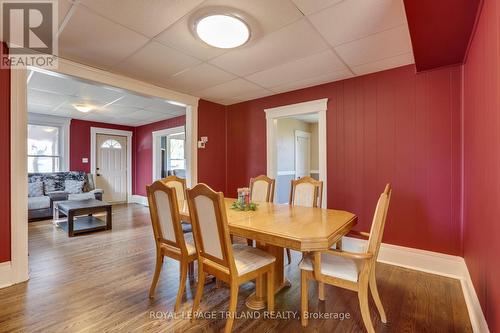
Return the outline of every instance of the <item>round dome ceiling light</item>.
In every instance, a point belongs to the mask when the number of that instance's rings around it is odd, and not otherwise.
[[[243,20],[236,16],[225,14],[212,14],[203,17],[196,22],[195,27],[195,31],[198,37],[204,42],[213,47],[225,49],[236,48],[246,43],[250,38],[250,30],[248,25]]]

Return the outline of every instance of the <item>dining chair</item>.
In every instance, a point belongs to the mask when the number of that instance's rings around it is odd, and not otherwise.
[[[308,310],[308,281],[313,280],[358,292],[358,299],[362,317],[366,330],[370,333],[375,333],[369,311],[368,289],[370,289],[372,297],[377,308],[382,322],[386,324],[387,318],[377,289],[375,268],[385,225],[392,189],[389,183],[380,196],[375,210],[370,233],[359,233],[369,238],[364,251],[360,253],[331,249],[326,251],[316,252],[304,258],[300,264],[301,274],[301,322],[304,327],[309,323],[305,314]],[[324,299],[320,292],[320,299]]]
[[[231,244],[224,199],[222,192],[216,192],[204,184],[198,184],[192,189],[187,189],[187,197],[193,229],[194,238],[198,256],[198,284],[193,304],[193,314],[197,311],[203,291],[204,283],[199,283],[205,279],[205,274],[210,274],[230,285],[229,315],[225,327],[225,332],[230,332],[232,328],[237,304],[239,285],[246,282],[267,277],[267,293],[268,311],[274,311],[274,267],[275,257],[260,249],[242,244]]]
[[[273,202],[274,196],[275,183],[275,179],[270,178],[265,175],[260,175],[250,179],[250,196],[251,202]],[[247,239],[247,244],[252,247],[254,242],[252,239]]]
[[[290,197],[289,203],[292,205],[310,207],[317,207],[321,208],[322,202],[323,182],[308,176],[306,176],[296,180],[291,180]],[[286,251],[288,263],[289,265],[291,262],[291,252],[289,248],[287,248]]]
[[[187,276],[188,270],[194,272],[193,263],[197,259],[197,255],[192,233],[183,234],[179,213],[177,196],[175,188],[167,186],[163,181],[156,181],[151,185],[147,187],[147,192],[149,207],[156,247],[156,263],[155,270],[149,293],[150,298],[153,298],[163,264],[163,259],[166,256],[179,261],[180,265],[180,278],[178,291],[174,310],[178,311],[183,297]]]

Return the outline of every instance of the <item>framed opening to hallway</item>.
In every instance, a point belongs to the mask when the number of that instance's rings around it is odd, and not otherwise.
[[[266,114],[267,154],[267,175],[276,180],[278,176],[277,125],[279,119],[300,115],[305,115],[314,113],[318,113],[318,144],[319,166],[319,179],[326,184],[327,180],[327,152],[326,145],[327,141],[326,132],[326,117],[328,98],[316,100],[277,107],[264,110]],[[326,208],[327,196],[327,187],[325,185],[322,202],[322,206]]]

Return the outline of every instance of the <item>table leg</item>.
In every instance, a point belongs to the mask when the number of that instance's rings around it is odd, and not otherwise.
[[[74,214],[72,211],[68,211],[67,215],[67,219],[68,235],[69,237],[73,237],[74,235]]]
[[[286,287],[290,287],[291,285],[290,281],[287,280],[284,275],[284,248],[268,244],[264,245],[258,242],[257,243],[257,247],[271,254],[276,257],[274,275],[275,278],[274,283],[274,289],[276,294],[282,289]],[[250,309],[257,310],[264,309],[266,305],[266,295],[267,289],[266,282],[266,278],[261,277],[256,279],[255,292],[250,295],[246,300],[246,304]]]
[[[110,207],[107,208],[106,225],[106,230],[111,230],[112,228],[112,208]]]

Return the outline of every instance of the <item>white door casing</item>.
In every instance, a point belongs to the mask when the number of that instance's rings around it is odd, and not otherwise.
[[[152,162],[153,169],[152,172],[153,177],[152,182],[161,178],[161,155],[160,151],[161,145],[161,137],[184,133],[185,139],[185,152],[186,166],[187,168],[190,164],[191,155],[187,153],[189,149],[186,135],[185,126],[176,127],[160,130],[152,132],[153,151]],[[189,185],[190,177],[188,172],[186,172],[186,180]]]
[[[295,130],[295,166],[295,178],[297,179],[301,178],[305,176],[310,176],[310,138],[311,134],[310,133],[298,130]]]
[[[103,199],[108,202],[112,203],[127,202],[127,138],[123,136],[101,134],[97,134],[96,141],[96,186],[103,190]]]
[[[327,197],[327,150],[326,117],[328,98],[325,98],[316,100],[277,107],[263,110],[266,114],[266,130],[267,152],[267,175],[272,178],[277,179],[277,119],[284,118],[296,115],[315,113],[319,114],[318,128],[319,162],[319,179],[323,181],[325,185],[323,191],[323,198],[322,207],[326,207]]]

